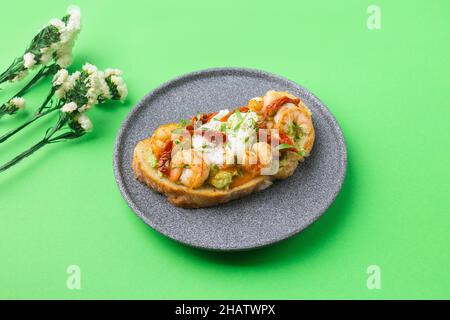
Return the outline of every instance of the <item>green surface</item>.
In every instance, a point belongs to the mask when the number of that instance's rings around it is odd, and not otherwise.
[[[130,93],[125,105],[110,104],[91,111],[95,128],[93,133],[77,141],[48,147],[0,176],[0,298],[369,298],[450,298],[450,199],[449,188],[450,58],[450,1],[444,1],[261,1],[190,1],[85,1],[77,2],[82,11],[83,28],[76,44],[73,70],[88,61],[102,68],[117,67],[124,70]],[[112,166],[112,150],[117,129],[134,104],[145,94],[165,81],[190,71],[219,66],[241,66],[262,69],[287,77],[307,87],[325,102],[341,124],[348,145],[349,159],[347,179],[340,195],[325,216],[299,236],[265,249],[237,254],[211,253],[185,247],[163,237],[145,225],[127,206],[116,186]],[[53,17],[62,16],[69,1],[6,1],[2,6],[0,65],[2,70],[23,50],[37,29]],[[12,141],[0,146],[0,161],[4,162],[40,138],[51,121],[37,124]],[[13,127],[31,115],[34,103],[39,102],[48,90],[48,81],[29,95],[30,109],[22,115],[0,119],[0,132]],[[368,30],[366,8],[371,4],[378,4],[382,10],[381,30]],[[66,269],[70,264],[81,267],[81,290],[67,290]],[[373,264],[381,268],[382,290],[368,290],[366,268]],[[4,86],[0,99],[8,97],[14,86]]]

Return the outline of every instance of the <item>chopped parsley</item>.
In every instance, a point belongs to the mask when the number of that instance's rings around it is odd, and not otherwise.
[[[281,144],[277,146],[277,149],[280,150],[293,148],[293,146],[289,144]]]

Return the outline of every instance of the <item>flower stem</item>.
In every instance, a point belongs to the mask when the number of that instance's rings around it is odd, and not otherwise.
[[[36,144],[22,153],[17,156],[8,162],[1,166],[0,167],[0,172],[2,172],[8,169],[16,164],[25,158],[29,156],[44,146],[49,143],[48,138],[44,138]]]
[[[12,80],[19,72],[23,70],[23,59],[21,58],[16,58],[13,62],[0,76],[0,84],[4,83],[4,82]]]
[[[16,128],[6,133],[0,137],[0,143],[2,143],[9,139],[9,138],[13,136],[32,123],[42,117],[49,114],[54,111],[60,108],[59,107],[58,105],[45,111],[37,114],[32,118]]]
[[[16,97],[20,97],[24,94],[34,85],[42,78],[46,77],[46,76],[54,74],[59,70],[59,66],[54,63],[48,66],[43,66],[35,76],[31,79],[29,83],[22,88],[15,96]]]
[[[60,68],[55,62],[51,65],[47,66],[43,66],[33,78],[18,92],[13,96],[10,100],[16,97],[21,97],[32,87],[40,80],[45,77],[49,75],[54,75]],[[6,114],[14,114],[6,111],[8,110],[7,106],[7,102],[0,106],[0,119]],[[53,87],[49,95],[38,111],[40,114],[44,108],[54,94],[54,90]]]
[[[0,167],[0,173],[8,169],[16,164],[25,158],[31,155],[38,150],[44,146],[48,144],[57,142],[58,140],[67,139],[71,139],[76,138],[71,135],[63,134],[56,137],[52,138],[54,134],[64,127],[68,121],[68,117],[64,114],[60,116],[56,125],[48,129],[43,139],[31,147]]]
[[[6,113],[7,115],[6,109],[7,111],[6,105],[4,104],[0,106],[0,120]]]

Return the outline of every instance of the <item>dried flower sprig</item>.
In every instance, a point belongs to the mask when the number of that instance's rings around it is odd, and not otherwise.
[[[26,50],[23,56],[16,58],[10,66],[0,76],[0,84],[9,81],[15,82],[26,76],[29,70],[41,65],[45,66],[53,62],[63,68],[68,67],[72,61],[72,49],[77,36],[81,29],[80,18],[80,11],[78,7],[68,7],[67,14],[61,19],[53,19],[35,36]]]
[[[109,100],[119,100],[124,101],[128,93],[127,88],[121,76],[121,71],[116,69],[107,69],[103,71],[98,70],[96,66],[86,63],[81,70],[71,74],[65,69],[59,70],[55,75],[52,82],[53,86],[44,102],[40,107],[32,118],[16,128],[0,136],[0,143],[4,142],[37,120],[55,111],[60,110],[63,112],[75,115],[90,110],[94,105],[103,103]]]
[[[53,80],[53,87],[44,104],[39,108],[39,112],[31,119],[15,129],[0,137],[0,143],[5,141],[33,122],[40,118],[53,112],[59,111],[59,118],[56,124],[52,127],[48,129],[42,140],[13,159],[0,167],[0,172],[4,171],[35,152],[45,145],[77,138],[92,130],[93,126],[91,121],[86,114],[94,105],[101,104],[111,100],[119,100],[124,101],[128,93],[127,88],[121,76],[121,71],[116,69],[108,69],[104,71],[100,71],[94,66],[90,64],[85,64],[82,70],[71,74],[65,69],[58,71]]]

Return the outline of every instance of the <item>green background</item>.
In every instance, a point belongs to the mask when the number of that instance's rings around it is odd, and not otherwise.
[[[74,50],[76,58],[70,70],[80,68],[85,61],[103,68],[114,67],[122,69],[130,91],[126,104],[108,104],[90,112],[96,130],[79,140],[47,147],[0,176],[0,298],[296,298],[355,298],[359,299],[396,298],[450,298],[450,199],[449,188],[450,58],[450,1],[221,1],[86,1],[77,1],[82,11],[83,27]],[[341,124],[348,146],[349,159],[347,179],[337,200],[321,219],[298,236],[265,249],[233,254],[201,251],[178,244],[153,231],[129,209],[120,194],[113,175],[112,154],[115,136],[123,119],[142,96],[163,82],[190,71],[219,66],[239,66],[256,68],[282,75],[307,87],[325,102]],[[51,18],[63,16],[69,1],[6,1],[2,2],[0,68],[6,68],[14,57],[21,54],[35,32]],[[0,162],[5,162],[40,138],[53,119],[38,123],[13,140],[0,146]],[[0,119],[0,131],[4,132],[30,116],[50,87],[48,79],[28,96],[28,110],[13,117]],[[381,30],[368,30],[366,8],[371,4],[379,5],[382,13]],[[381,269],[382,290],[369,290],[366,286],[368,265],[378,265]],[[81,267],[81,290],[68,290],[66,269],[70,264]],[[0,93],[3,102],[16,89],[16,85],[6,85]]]

